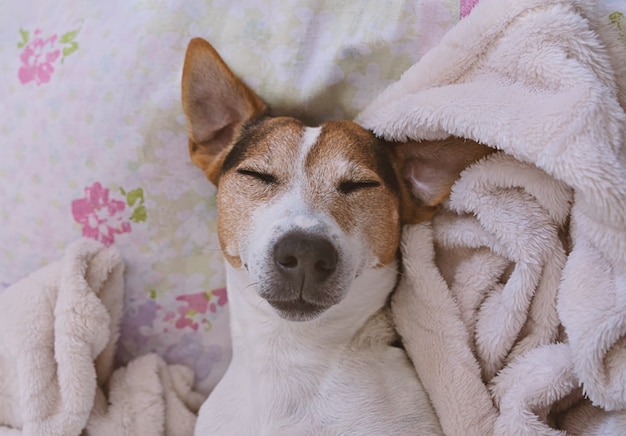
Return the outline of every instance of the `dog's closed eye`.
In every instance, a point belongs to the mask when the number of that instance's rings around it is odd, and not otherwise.
[[[275,184],[279,181],[274,175],[249,169],[241,168],[243,169],[237,169],[237,173],[250,177],[262,182],[268,185]]]
[[[338,191],[346,195],[353,193],[360,190],[368,189],[377,187],[381,185],[380,182],[373,180],[346,180],[339,183],[338,187]]]

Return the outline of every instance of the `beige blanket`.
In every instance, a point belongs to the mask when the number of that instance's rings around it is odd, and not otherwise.
[[[450,435],[571,434],[626,434],[626,114],[626,39],[596,1],[518,0],[483,0],[433,49],[365,109],[356,120],[381,136],[396,141],[442,138],[452,135],[468,138],[501,150],[466,170],[455,187],[445,211],[431,225],[407,229],[404,246],[407,270],[393,304],[399,331],[439,415],[445,432]]]
[[[113,370],[113,361],[123,307],[123,264],[117,251],[92,240],[82,238],[70,246],[61,260],[45,267],[0,293],[0,435],[66,436],[79,435],[85,429],[92,435],[191,435],[195,424],[195,413],[203,400],[202,396],[192,391],[193,375],[190,369],[180,366],[167,366],[157,355],[147,355],[136,359],[126,367]]]

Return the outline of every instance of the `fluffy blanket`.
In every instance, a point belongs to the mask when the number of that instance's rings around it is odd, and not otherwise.
[[[579,0],[482,0],[471,14],[445,35],[444,39],[367,107],[356,120],[389,141],[439,139],[451,135],[468,138],[501,150],[466,170],[454,188],[445,211],[429,226],[419,226],[406,231],[404,242],[407,270],[393,304],[398,329],[440,417],[444,431],[450,435],[523,434],[626,434],[626,112],[626,42],[620,26],[613,24],[598,2]]]
[[[82,239],[69,246],[64,257],[58,262],[50,264],[0,293],[0,434],[12,434],[58,436],[79,435],[85,428],[90,435],[187,435],[192,433],[197,410],[204,397],[192,391],[193,375],[190,369],[180,366],[167,366],[157,355],[145,355],[130,362],[128,366],[114,371],[113,361],[123,307],[123,265],[117,250],[88,239]]]

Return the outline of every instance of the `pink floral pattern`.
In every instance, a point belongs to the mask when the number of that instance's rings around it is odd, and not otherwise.
[[[56,48],[57,34],[45,39],[41,37],[42,30],[38,29],[35,32],[35,38],[29,43],[25,47],[20,57],[22,64],[18,72],[18,76],[21,83],[24,84],[34,80],[37,85],[49,82],[54,69],[53,64],[59,57],[61,53],[60,49]]]
[[[185,304],[177,308],[178,316],[174,325],[177,329],[182,329],[189,328],[195,331],[199,330],[200,324],[206,324],[210,330],[209,320],[205,316],[209,314],[216,314],[219,308],[224,306],[228,303],[227,293],[225,288],[220,288],[209,292],[202,292],[177,296],[175,300],[184,302]],[[176,313],[171,311],[166,313],[163,321],[172,321],[176,317]]]
[[[97,240],[108,246],[114,242],[116,235],[131,232],[131,225],[124,213],[126,206],[125,202],[119,200],[111,199],[109,189],[105,188],[98,182],[89,187],[85,187],[85,194],[84,198],[73,200],[71,207],[74,220],[83,226],[82,232],[83,236]]]
[[[32,81],[39,85],[49,82],[54,71],[55,71],[54,64],[62,55],[62,60],[67,56],[78,50],[78,43],[74,40],[80,29],[71,31],[59,36],[55,34],[47,38],[42,37],[42,29],[36,29],[34,33],[34,38],[30,40],[29,32],[24,30],[20,30],[22,41],[18,44],[18,48],[25,48],[20,55],[21,66],[18,71],[18,78],[22,84],[26,84]]]
[[[477,4],[479,0],[461,0],[460,3],[460,17],[463,18],[469,14],[476,5]]]

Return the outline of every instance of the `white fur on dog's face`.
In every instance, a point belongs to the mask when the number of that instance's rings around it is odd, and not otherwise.
[[[310,319],[343,299],[353,280],[366,268],[380,268],[396,260],[400,234],[399,188],[397,178],[388,150],[370,133],[352,122],[333,121],[311,129],[292,118],[267,118],[244,127],[224,163],[218,189],[218,231],[223,251],[231,266],[247,269],[261,296],[268,300],[281,300],[287,292],[284,283],[274,267],[273,247],[281,236],[293,231],[322,237],[331,242],[338,255],[337,270],[314,291],[300,297],[320,307],[318,312],[305,314],[277,312],[284,317],[291,319]]]

